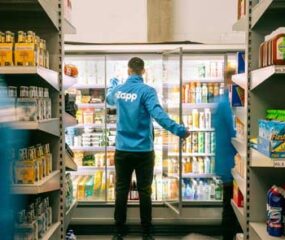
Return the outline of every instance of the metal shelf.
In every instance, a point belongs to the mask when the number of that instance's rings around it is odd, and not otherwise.
[[[244,209],[237,206],[235,202],[232,200],[231,199],[231,204],[236,215],[239,222],[241,226],[243,231],[246,232],[246,222],[244,213]]]
[[[211,153],[182,153],[182,156],[185,157],[206,157],[215,156],[215,154]],[[179,156],[179,153],[177,152],[170,152],[169,151],[168,156]]]
[[[285,159],[283,158],[271,158],[263,154],[255,149],[252,148],[251,151],[251,167],[255,167],[272,168],[276,166],[275,164],[279,162],[280,163],[284,163]],[[285,164],[283,167],[285,168]],[[278,166],[281,167],[283,166]]]
[[[267,232],[267,228],[266,223],[252,222],[248,225],[250,226],[250,230],[252,230],[255,234],[257,238],[253,238],[255,239],[262,240],[279,240],[283,238],[278,237],[274,237],[270,236]]]
[[[64,157],[66,170],[67,169],[72,171],[76,171],[78,170],[78,166],[77,165],[74,161],[72,157],[68,155],[70,154],[66,153],[65,153]]]
[[[194,83],[198,82],[203,83],[224,83],[224,79],[222,78],[196,78],[198,79],[187,80],[183,80],[183,84],[186,83]]]
[[[70,146],[70,149],[74,151],[88,151],[86,152],[91,151],[89,152],[95,151],[93,152],[100,151],[105,151],[107,148],[107,151],[114,151],[115,149],[115,147],[113,146],[107,146],[109,147],[101,146],[103,147],[97,146],[86,147],[82,146],[78,147]]]
[[[105,104],[103,103],[80,103],[76,104],[78,107],[79,108],[104,108],[105,106]]]
[[[283,0],[261,0],[252,10],[252,20],[251,24],[253,29],[261,20],[264,20],[266,13],[267,13],[273,10],[281,9],[285,9],[285,1]]]
[[[65,215],[64,226],[65,224],[65,231],[66,231],[70,223],[75,210],[76,210],[76,209],[78,205],[78,203],[76,199],[71,206],[67,211]]]
[[[278,74],[282,74],[283,77],[285,73],[285,66],[273,65],[275,66],[270,66],[252,71],[251,74],[251,83],[250,87],[252,91],[253,90],[258,87],[263,83],[268,80],[273,76]]]
[[[77,119],[73,117],[73,116],[68,113],[65,112],[63,116],[63,122],[64,128],[71,127],[73,127],[77,125]]]
[[[240,139],[236,138],[232,138],[232,141],[231,141],[233,145],[239,154],[243,157],[246,155],[246,141],[244,141]]]
[[[48,84],[58,91],[59,90],[58,73],[52,70],[46,68],[34,66],[31,67],[27,66],[8,66],[6,67],[0,67],[0,74],[11,75],[37,75],[47,82]]]
[[[247,78],[245,73],[241,73],[243,74],[237,74],[232,76],[232,81],[236,84],[240,86],[241,88],[246,89],[247,89]]]
[[[76,89],[104,89],[106,88],[105,84],[98,84],[90,83],[92,84],[86,83],[78,83],[73,86]]]
[[[235,31],[247,31],[247,27],[248,23],[247,16],[243,16],[232,26],[232,30]]]
[[[236,107],[238,108],[234,108],[234,113],[237,118],[239,118],[239,119],[244,125],[246,125],[245,122],[247,118],[247,108],[245,107]],[[245,127],[247,126],[245,126],[243,126]]]
[[[34,184],[13,184],[12,183],[11,190],[14,194],[37,194],[54,191],[60,189],[60,171],[58,170],[53,172],[48,176],[39,181]]]
[[[232,169],[232,173],[233,177],[237,183],[239,187],[239,188],[245,198],[246,195],[246,179],[245,179],[242,177],[240,175],[235,169]]]
[[[57,222],[51,225],[51,226],[45,234],[41,240],[46,240],[55,239],[55,238],[57,234],[61,224],[59,223],[61,222]]]
[[[53,119],[37,121],[20,121],[11,123],[11,127],[18,130],[36,130],[45,132],[53,135],[58,136],[60,135],[59,124],[59,119],[57,118],[53,118]]]
[[[105,124],[104,123],[100,124],[95,124],[96,123],[92,124],[77,124],[72,127],[75,128],[86,128],[84,127],[91,128],[105,128]],[[114,124],[107,124],[106,126],[107,128],[116,129],[116,126],[118,125]]]
[[[64,34],[76,34],[76,29],[72,23],[67,19],[65,18],[63,22],[63,30]]]
[[[218,177],[214,174],[203,174],[187,173],[183,173],[182,176],[182,178],[213,178]]]
[[[77,78],[68,76],[66,75],[64,75],[63,78],[63,90],[65,91],[72,87],[76,84],[77,80]]]
[[[216,103],[193,103],[195,104],[187,103],[183,103],[182,106],[183,110],[201,109],[209,108],[212,109],[218,106],[217,105]]]

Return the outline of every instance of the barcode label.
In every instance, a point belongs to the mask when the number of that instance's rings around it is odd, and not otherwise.
[[[276,160],[278,161],[274,161],[274,167],[277,168],[285,168],[285,160]]]

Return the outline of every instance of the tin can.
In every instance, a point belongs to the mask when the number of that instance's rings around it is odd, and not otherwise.
[[[211,154],[211,134],[210,132],[206,132],[205,135],[205,153],[209,154],[210,152]]]
[[[198,153],[198,134],[197,132],[193,132],[192,135],[192,153]]]
[[[38,96],[38,88],[35,86],[30,86],[29,89],[29,97],[32,98],[37,98]]]
[[[198,151],[199,153],[203,153],[205,152],[204,143],[205,140],[205,136],[204,132],[199,132],[198,135]]]
[[[199,128],[199,113],[197,109],[193,109],[192,113],[193,127],[195,129]]]
[[[24,161],[28,159],[28,153],[27,148],[21,148],[23,149],[19,149],[19,159],[22,161]]]
[[[29,97],[29,87],[25,86],[20,86],[20,96],[21,98],[25,98]]]
[[[205,113],[204,112],[200,112],[199,115],[199,127],[200,129],[204,129],[205,127]]]
[[[15,98],[17,98],[17,87],[11,86],[9,86],[8,89],[8,97]]]
[[[213,131],[211,134],[211,153],[214,153],[216,148],[215,138],[215,134]]]

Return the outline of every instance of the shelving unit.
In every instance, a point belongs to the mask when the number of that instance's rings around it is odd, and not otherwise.
[[[61,223],[59,222],[57,222],[52,225],[51,226],[43,237],[42,240],[45,240],[56,239],[56,236],[58,236],[60,228]]]
[[[241,17],[232,27],[233,31],[246,31],[247,27],[248,21],[246,16]]]
[[[283,239],[279,237],[275,237],[269,236],[266,230],[266,224],[264,223],[253,222],[251,223],[250,224],[251,236],[253,240],[278,240]]]
[[[70,157],[68,153],[65,153],[64,159],[65,161],[65,166],[67,170],[72,171],[77,171],[78,167],[76,163],[75,163],[73,158],[71,156]]]
[[[231,204],[235,213],[240,224],[242,229],[243,229],[244,233],[246,230],[246,224],[245,217],[244,208],[241,208],[236,205],[236,203],[232,200],[231,199]]]
[[[245,179],[242,177],[240,175],[235,169],[232,169],[232,173],[233,177],[237,183],[239,187],[239,188],[245,198],[246,195],[246,179]]]
[[[79,203],[75,200],[71,206],[70,209],[69,208],[65,214],[65,231],[67,230],[69,223],[70,225],[71,219],[78,204]]]
[[[236,84],[243,88],[244,89],[248,88],[247,87],[247,78],[245,73],[241,73],[243,74],[237,74],[232,76],[232,81]]]
[[[235,148],[237,151],[242,157],[246,155],[246,144],[245,140],[243,141],[240,139],[236,138],[232,138],[232,143]]]

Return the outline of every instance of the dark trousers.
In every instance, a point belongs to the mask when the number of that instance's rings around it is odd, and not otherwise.
[[[154,164],[154,160],[155,156],[153,151],[149,152],[130,152],[120,151],[116,150],[115,155],[116,183],[116,190],[115,211],[114,216],[116,225],[116,229],[118,233],[124,233],[127,213],[127,205],[128,195],[130,187],[132,174],[135,170],[137,181],[137,186],[139,194],[140,210],[140,214],[142,227],[144,233],[150,233],[151,229],[152,213],[152,203],[151,199],[152,187]]]
[[[236,234],[240,229],[240,227],[237,219],[233,209],[231,205],[231,200],[233,196],[233,182],[224,184],[223,189],[224,198],[223,201],[223,207],[222,222],[222,226],[223,240],[233,240]]]

